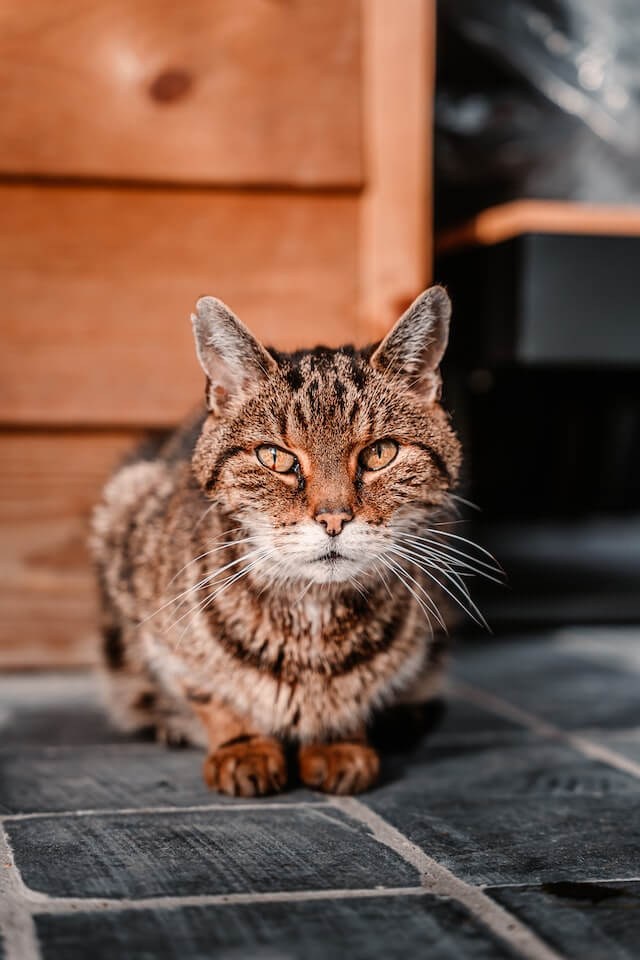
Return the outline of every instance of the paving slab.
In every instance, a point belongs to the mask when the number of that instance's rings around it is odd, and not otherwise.
[[[210,791],[205,785],[201,774],[203,753],[196,749],[170,749],[158,744],[127,743],[118,745],[33,748],[11,748],[0,751],[0,813],[16,814],[97,809],[197,806],[215,804],[236,804],[244,802]],[[310,791],[297,788],[278,795],[278,802],[316,802],[318,797]]]
[[[478,644],[465,648],[463,656],[459,656],[454,665],[454,674],[465,682],[488,691],[537,716],[567,730],[594,727],[613,729],[638,725],[640,715],[640,680],[637,673],[618,667],[608,667],[592,658],[583,657],[556,647],[543,636],[534,639],[502,641],[483,648]]]
[[[604,747],[608,750],[613,751],[636,764],[640,765],[640,726],[635,728],[623,731],[608,732],[601,730],[587,732],[588,739]]]
[[[111,728],[101,710],[95,677],[71,673],[0,677],[0,814],[24,882],[50,901],[25,900],[20,909],[39,911],[36,921],[43,959],[206,957],[316,960],[343,955],[361,960],[428,955],[431,960],[515,957],[458,903],[423,894],[416,870],[355,820],[317,794],[297,788],[267,800],[237,800],[210,793],[200,780],[201,751],[175,751],[122,736]],[[637,956],[640,941],[639,878],[640,822],[637,814],[640,786],[633,764],[640,764],[640,660],[630,631],[584,632],[576,629],[459,645],[454,670],[460,679],[579,737],[568,744],[457,696],[426,711],[415,738],[401,717],[384,757],[382,783],[359,799],[459,878],[478,886],[539,936],[565,957],[624,960]],[[610,752],[610,764],[585,756],[579,745],[589,740]],[[6,960],[20,960],[14,946]]]
[[[430,757],[405,769],[404,775],[364,795],[360,798],[430,855],[469,883],[484,884],[586,880],[604,876],[636,876],[640,846],[640,820],[636,814],[640,803],[640,780],[584,757],[562,744],[527,739],[518,744],[483,745],[470,743],[432,749]]]
[[[445,696],[443,714],[441,719],[425,739],[431,742],[437,742],[455,737],[468,739],[485,738],[500,739],[522,731],[521,725],[476,705],[453,696]]]
[[[640,883],[631,881],[620,882],[604,881],[597,883],[575,883],[563,882],[517,888],[487,889],[489,895],[539,934],[543,939],[565,955],[593,960],[637,960],[640,953]]]
[[[423,956],[433,960],[511,960],[519,957],[456,904],[423,896],[387,897],[188,908],[165,911],[145,911],[37,917],[36,922],[45,960],[111,960],[115,956],[126,956],[127,960],[148,960],[159,957],[165,960],[332,960],[347,957],[351,960],[402,960]]]
[[[102,704],[101,686],[97,672],[83,670],[45,673],[33,672],[0,675],[0,744],[4,746],[13,745],[60,745],[126,742],[132,738],[117,731],[110,723]]]
[[[311,805],[284,809],[235,808],[214,811],[46,818],[4,822],[24,882],[33,890],[61,897],[140,898],[254,892],[290,891],[412,886],[419,883],[418,872],[389,849],[373,840],[366,828],[331,807]]]

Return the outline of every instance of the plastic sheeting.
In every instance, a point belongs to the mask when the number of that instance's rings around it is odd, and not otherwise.
[[[439,0],[438,77],[435,109],[436,141],[436,215],[440,224],[451,222],[494,203],[526,196],[603,203],[640,202],[640,0]]]

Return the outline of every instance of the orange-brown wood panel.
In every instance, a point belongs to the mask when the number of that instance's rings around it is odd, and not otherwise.
[[[362,7],[363,65],[363,132],[366,160],[366,185],[360,207],[360,313],[363,325],[373,339],[382,335],[427,284],[431,273],[431,135],[435,53],[435,0],[366,0]]]
[[[203,391],[203,377],[196,362],[189,319],[196,298],[205,293],[221,296],[264,341],[284,348],[347,341],[356,335],[357,267],[357,196],[346,194],[311,194],[4,185],[0,189],[4,228],[0,235],[0,284],[2,288],[3,347],[0,359],[0,420],[6,423],[167,424],[178,420]]]
[[[9,0],[0,9],[0,88],[4,92],[0,120],[0,171],[18,173],[244,184],[257,183],[317,185],[354,184],[361,182],[360,129],[360,13],[358,0],[286,0],[180,0],[33,0],[27,4]]]
[[[93,575],[86,547],[89,511],[98,498],[105,478],[139,436],[130,431],[63,431],[11,431],[0,434],[0,609],[0,667],[28,667],[46,665],[74,665],[95,662],[97,653],[96,608]]]

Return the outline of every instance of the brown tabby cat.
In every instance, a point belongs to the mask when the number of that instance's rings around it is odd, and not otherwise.
[[[363,791],[378,777],[379,758],[366,739],[366,725],[375,710],[394,703],[423,701],[437,691],[442,669],[439,601],[443,590],[465,605],[470,603],[461,575],[483,563],[463,552],[441,525],[460,466],[460,446],[441,405],[439,367],[448,339],[450,302],[443,288],[433,287],[418,297],[379,346],[359,350],[322,348],[287,355],[265,349],[223,303],[209,296],[199,300],[193,322],[198,356],[207,378],[206,411],[176,433],[165,447],[122,468],[107,486],[93,523],[93,545],[104,604],[104,635],[114,711],[124,729],[153,726],[162,738],[208,745],[203,775],[211,788],[246,797],[283,789],[288,778],[284,745],[296,742],[300,778],[311,787],[341,793]]]

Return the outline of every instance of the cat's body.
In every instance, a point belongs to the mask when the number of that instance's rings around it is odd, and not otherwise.
[[[301,778],[312,784],[344,792],[365,788],[377,775],[377,757],[365,741],[365,727],[375,710],[401,700],[423,700],[435,693],[440,676],[442,645],[433,606],[441,604],[433,557],[449,571],[447,548],[432,538],[448,508],[448,491],[458,478],[460,448],[439,401],[438,365],[446,344],[449,306],[445,292],[435,287],[418,300],[375,352],[325,349],[282,355],[264,350],[218,300],[202,299],[194,321],[200,360],[207,374],[207,408],[152,457],[131,462],[112,478],[94,518],[93,542],[104,603],[104,629],[115,716],[126,729],[154,726],[170,739],[183,738],[210,746],[204,774],[213,787],[232,793],[253,794],[280,788],[286,778],[282,743],[299,741]]]

